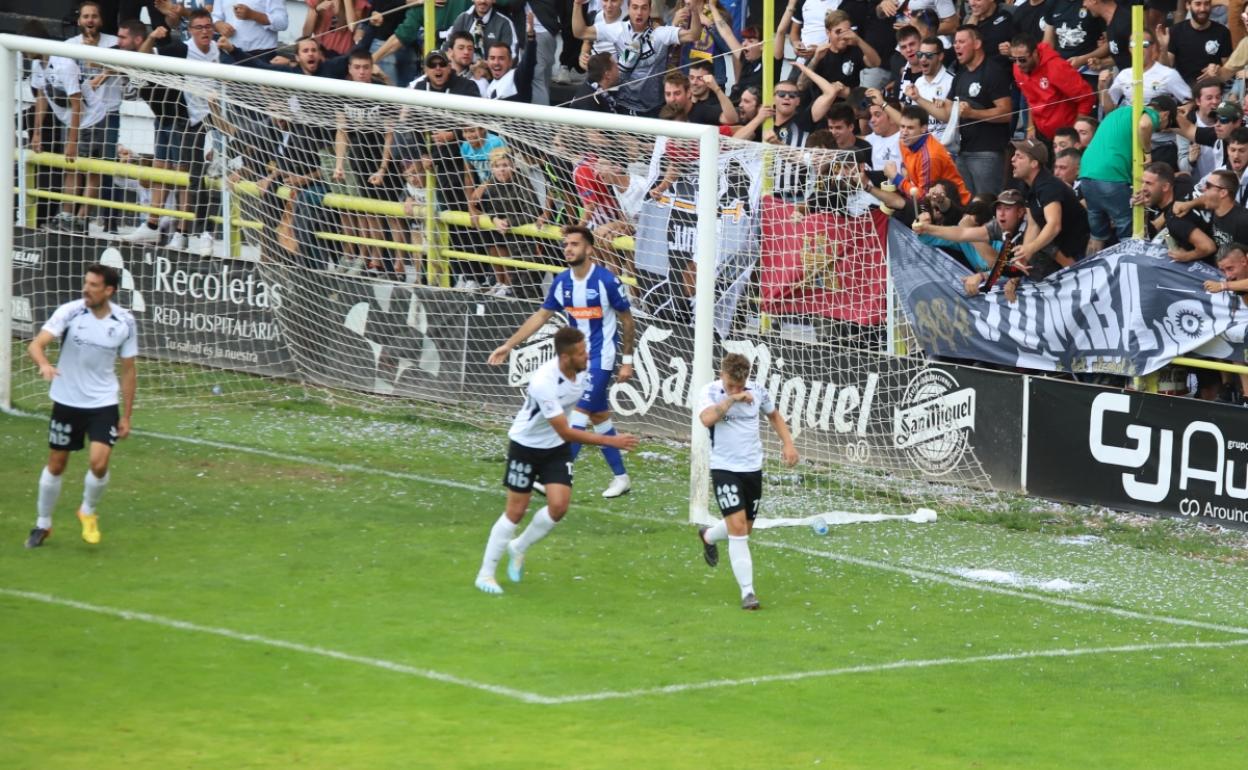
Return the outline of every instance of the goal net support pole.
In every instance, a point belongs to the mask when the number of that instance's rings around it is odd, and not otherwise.
[[[9,410],[12,404],[13,342],[13,249],[15,238],[15,220],[17,213],[12,172],[16,169],[16,147],[19,137],[16,132],[19,111],[16,95],[16,66],[17,52],[0,45],[0,115],[8,114],[9,131],[0,131],[0,169],[4,170],[0,183],[0,343],[0,395],[0,409]]]

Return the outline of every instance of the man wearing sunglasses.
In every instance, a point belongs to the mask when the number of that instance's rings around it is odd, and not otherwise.
[[[1163,64],[1158,61],[1158,47],[1155,36],[1152,32],[1145,32],[1144,49],[1144,98],[1148,101],[1166,93],[1180,103],[1190,100],[1192,96],[1191,89],[1176,70]],[[1120,106],[1131,105],[1133,93],[1133,71],[1128,67],[1120,71],[1106,91],[1102,91],[1102,109],[1107,113]],[[1102,89],[1110,71],[1106,70],[1100,74]]]
[[[1194,200],[1174,203],[1172,210],[1176,216],[1183,216],[1194,209],[1207,212],[1213,233],[1213,238],[1219,249],[1226,247],[1229,243],[1243,243],[1248,237],[1248,209],[1236,202],[1241,186],[1234,172],[1228,169],[1219,169],[1210,174],[1199,197]]]
[[[919,76],[913,83],[904,85],[901,101],[905,104],[916,104],[919,98],[931,101],[945,98],[952,92],[953,75],[944,65],[944,45],[939,37],[930,37],[922,41],[917,56]],[[938,137],[942,135],[947,124],[929,113],[928,132]]]
[[[1048,143],[1052,142],[1057,129],[1072,125],[1078,115],[1091,112],[1096,102],[1091,88],[1072,66],[1047,45],[1039,42],[1031,34],[1016,35],[1011,42],[1010,52],[1014,78],[1030,108],[1031,122],[1036,134]]]
[[[1209,120],[1210,126],[1201,126],[1190,122],[1190,117],[1181,110],[1178,114],[1176,133],[1184,137],[1195,146],[1211,148],[1220,167],[1230,166],[1230,146],[1233,132],[1243,127],[1243,111],[1237,103],[1229,101],[1221,101],[1213,110]]]

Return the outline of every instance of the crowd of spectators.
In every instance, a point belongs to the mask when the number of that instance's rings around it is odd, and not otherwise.
[[[1131,206],[1146,205],[1148,237],[1166,245],[1172,260],[1222,263],[1248,243],[1248,137],[1240,101],[1248,59],[1243,19],[1230,19],[1224,0],[1149,0],[1145,37],[1144,114],[1138,124],[1132,117],[1130,6],[1114,0],[1022,0],[1011,7],[993,0],[794,0],[776,6],[778,28],[763,31],[759,5],[742,5],[749,18],[738,20],[717,0],[476,0],[438,0],[436,48],[423,52],[424,7],[397,0],[308,0],[308,16],[293,50],[279,47],[278,34],[288,26],[284,0],[224,2],[158,0],[143,11],[147,23],[84,0],[73,42],[459,95],[715,125],[723,135],[796,149],[852,151],[854,164],[777,161],[771,193],[803,210],[878,205],[981,274],[1004,241],[1013,242],[1009,292],[1131,235]],[[256,213],[310,264],[420,278],[419,249],[390,250],[384,242],[419,244],[422,233],[405,217],[345,213],[332,222],[319,202],[332,191],[403,204],[410,216],[426,205],[423,175],[433,172],[439,206],[492,222],[489,235],[467,227],[451,245],[500,257],[545,258],[543,242],[511,233],[518,225],[574,223],[592,226],[609,242],[632,233],[641,199],[666,195],[680,174],[670,162],[647,178],[620,158],[646,162],[650,148],[621,148],[595,130],[559,134],[556,150],[507,141],[483,129],[432,130],[415,139],[341,108],[337,130],[300,128],[279,110],[218,121],[205,100],[148,85],[134,92],[103,68],[55,58],[35,63],[30,82],[38,96],[30,147],[55,145],[68,157],[118,158],[117,111],[124,98],[144,99],[156,115],[154,166],[189,172],[189,188],[149,185],[148,199],[192,214],[169,225],[153,214],[124,237],[211,253],[216,233],[202,180],[220,142],[242,147],[229,170],[231,182],[254,182],[262,193],[278,182],[293,190],[289,203]],[[514,270],[457,261],[456,285],[506,295],[526,288]],[[51,218],[53,227],[81,230],[90,206],[72,201]],[[70,174],[62,182],[71,195],[102,196],[99,174]],[[1133,189],[1131,145],[1137,135],[1146,149],[1147,172],[1141,188]],[[765,56],[775,59],[774,100],[763,102]],[[615,270],[631,271],[631,255],[610,248],[604,258]],[[308,235],[328,230],[351,236],[333,245]],[[838,183],[858,192],[828,197]]]

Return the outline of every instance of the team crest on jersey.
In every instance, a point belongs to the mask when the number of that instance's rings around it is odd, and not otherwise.
[[[1082,8],[1081,8],[1078,13],[1078,17],[1081,19],[1085,19],[1087,16],[1087,10]]]
[[[968,92],[971,97],[976,97],[980,94],[981,90],[981,84],[977,82],[971,84],[968,89]]]
[[[1109,46],[1111,54],[1116,55],[1119,53],[1119,47],[1116,41],[1110,41]]]
[[[599,294],[597,290],[592,288],[587,288],[586,293],[586,297],[590,300],[594,300],[598,298]]]
[[[842,66],[842,71],[844,75],[851,75],[854,71],[854,63],[851,61],[845,61]]]
[[[1205,42],[1205,50],[1207,54],[1212,55],[1218,54],[1220,47],[1219,42],[1215,40],[1210,40]]]
[[[1048,90],[1050,86],[1050,82],[1046,77],[1042,77],[1039,82],[1040,89],[1044,90]]]

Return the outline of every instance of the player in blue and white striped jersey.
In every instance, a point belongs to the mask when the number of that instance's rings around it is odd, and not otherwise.
[[[636,437],[622,434],[608,436],[573,428],[569,425],[568,414],[585,391],[588,356],[584,335],[577,329],[565,326],[554,337],[556,357],[537,369],[526,390],[525,399],[509,431],[509,444],[504,483],[508,490],[505,510],[492,527],[475,584],[479,591],[497,595],[503,592],[494,575],[504,551],[509,554],[508,575],[512,582],[520,582],[526,550],[548,534],[567,512],[571,496],[573,464],[569,446],[571,442],[583,442],[629,450],[637,445]],[[523,533],[513,539],[517,526],[527,511],[533,487],[539,480],[546,485],[547,505],[539,510]]]
[[[136,359],[138,350],[136,321],[130,312],[111,301],[121,281],[117,269],[96,263],[87,268],[81,298],[58,307],[27,348],[43,379],[51,383],[50,394],[53,404],[49,429],[49,457],[38,484],[37,521],[26,542],[27,549],[41,546],[51,533],[53,511],[60,493],[62,478],[70,453],[89,445],[89,467],[84,480],[83,500],[78,512],[84,541],[93,545],[101,542],[96,507],[109,481],[109,461],[114,444],[129,435],[137,382]],[[47,346],[59,339],[60,353],[56,366],[47,358]],[[121,359],[120,381],[114,368]]]
[[[507,341],[494,350],[488,360],[491,365],[501,365],[515,347],[541,328],[557,312],[563,312],[571,326],[583,332],[587,340],[589,356],[588,385],[571,418],[572,428],[585,429],[592,423],[594,432],[606,436],[616,435],[612,421],[608,399],[608,390],[619,352],[617,380],[626,382],[633,374],[634,323],[629,302],[619,278],[592,259],[594,236],[588,228],[577,226],[564,227],[563,247],[568,269],[554,279],[542,307],[531,315]],[[603,446],[602,453],[615,477],[602,495],[608,499],[628,493],[632,485],[620,453],[615,447]],[[578,442],[571,447],[573,459],[581,448]]]
[[[759,416],[765,415],[781,440],[783,461],[792,467],[799,459],[789,428],[766,389],[748,379],[751,367],[748,358],[733,352],[723,357],[720,378],[707,384],[700,395],[698,411],[701,422],[711,433],[711,451],[710,464],[713,487],[724,521],[708,528],[698,528],[706,562],[713,567],[718,563],[718,541],[727,539],[731,566],[741,592],[743,610],[757,610],[760,606],[754,592],[752,559],[749,550],[748,539],[761,502],[763,453]]]

